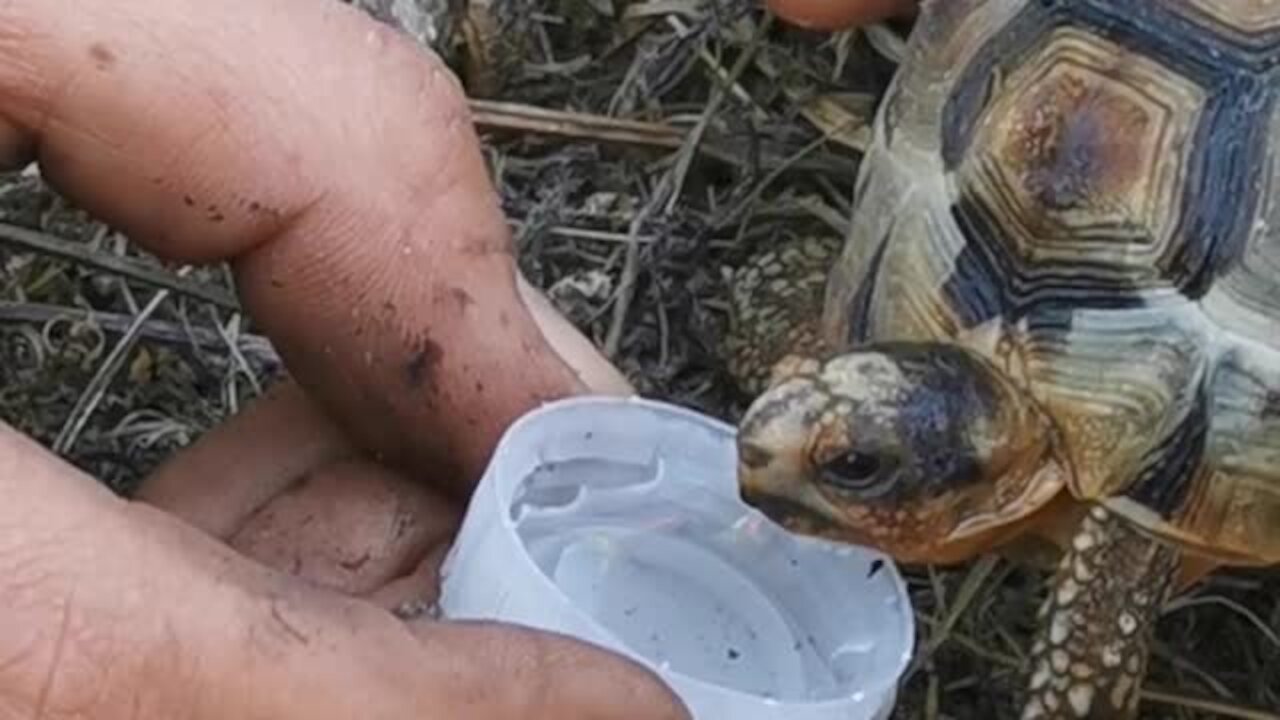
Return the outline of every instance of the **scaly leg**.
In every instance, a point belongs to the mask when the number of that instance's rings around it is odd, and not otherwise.
[[[1039,628],[1031,656],[1028,696],[1022,709],[1022,720],[1125,720],[1136,717],[1141,684],[1146,672],[1155,622],[1176,581],[1180,558],[1179,550],[1141,534],[1125,520],[1098,506],[1088,512],[1059,566],[1049,596],[1039,612]]]
[[[774,366],[789,355],[813,356],[820,353],[823,346],[819,326],[828,274],[840,254],[841,237],[833,235],[789,239],[753,254],[728,278],[729,291],[730,325],[723,340],[728,372],[743,392],[754,396],[768,387]]]

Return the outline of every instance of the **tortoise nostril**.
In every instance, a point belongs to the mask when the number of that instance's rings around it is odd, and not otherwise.
[[[745,442],[740,444],[738,448],[739,460],[742,465],[750,469],[757,470],[766,467],[771,462],[772,455],[769,451],[759,446],[749,442]]]

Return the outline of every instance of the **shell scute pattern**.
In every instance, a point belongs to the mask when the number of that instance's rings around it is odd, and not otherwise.
[[[926,3],[907,64],[891,87],[860,179],[853,231],[827,288],[823,332],[834,344],[963,337],[991,325],[1025,362],[1023,381],[1058,422],[1073,465],[1073,492],[1080,498],[1102,501],[1143,527],[1220,557],[1252,562],[1280,561],[1280,425],[1266,409],[1280,385],[1280,202],[1277,198],[1280,77],[1280,1],[1187,0],[1156,3],[968,0]]]
[[[806,237],[759,255],[732,278],[730,304],[734,312],[733,323],[743,332],[729,335],[725,349],[730,360],[729,371],[749,391],[758,392],[768,381],[770,360],[788,354],[821,352],[822,341],[811,318],[816,303],[826,285],[830,259],[838,245],[838,239],[830,237]],[[767,294],[773,301],[764,306],[751,300],[761,294]]]

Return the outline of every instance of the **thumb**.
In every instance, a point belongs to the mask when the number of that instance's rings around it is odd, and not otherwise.
[[[691,714],[658,677],[646,669],[610,651],[565,636],[524,627],[498,623],[416,620],[407,623],[416,637],[429,649],[427,657],[432,666],[426,675],[450,685],[441,689],[441,697],[451,697],[460,715],[484,720],[513,720],[527,718],[563,718],[577,720],[691,720]],[[465,678],[459,685],[456,678]]]
[[[98,720],[149,717],[342,720],[571,718],[577,720],[688,720],[689,716],[657,676],[617,655],[571,639],[521,628],[492,625],[406,623],[372,602],[325,590],[239,556],[217,541],[153,507],[122,501],[18,432],[0,427],[0,555],[0,707],[2,716],[65,716],[87,706]]]

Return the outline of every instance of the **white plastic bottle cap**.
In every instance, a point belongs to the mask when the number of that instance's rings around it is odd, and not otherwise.
[[[655,669],[683,700],[698,720],[879,720],[889,715],[914,644],[914,622],[904,582],[889,558],[868,549],[822,542],[788,533],[739,500],[735,477],[734,429],[710,417],[664,403],[635,398],[578,397],[547,404],[515,422],[505,434],[473,498],[458,537],[444,565],[440,611],[445,618],[500,620],[568,634],[611,649]]]

